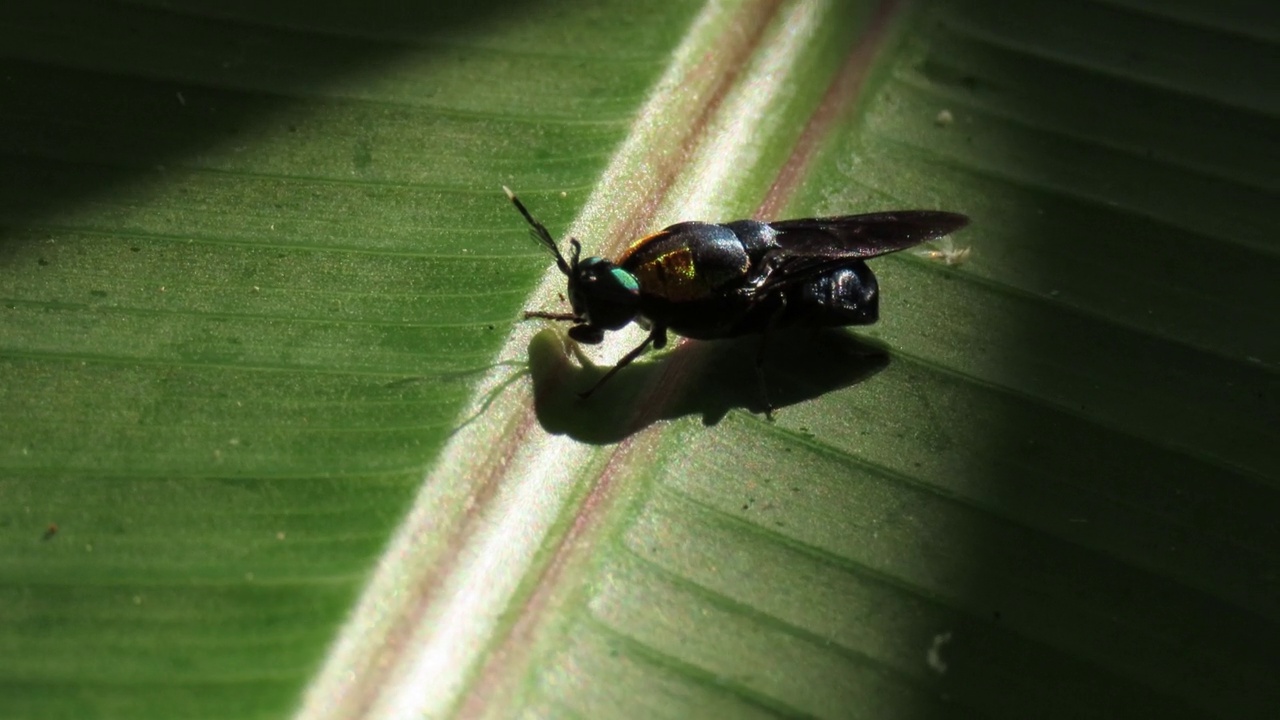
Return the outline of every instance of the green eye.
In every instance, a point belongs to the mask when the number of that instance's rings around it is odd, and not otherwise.
[[[620,268],[615,267],[611,271],[612,276],[624,287],[631,292],[639,292],[639,287],[637,279],[630,273]]]

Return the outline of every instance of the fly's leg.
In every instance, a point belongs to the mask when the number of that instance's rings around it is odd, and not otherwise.
[[[755,365],[756,373],[760,390],[760,395],[764,405],[764,410],[767,420],[774,421],[773,412],[774,408],[770,400],[768,390],[764,369],[766,350],[768,343],[768,334],[767,329],[762,338],[757,355]]]
[[[652,344],[659,349],[666,345],[666,328],[658,326],[654,326],[649,335],[641,344],[622,357],[615,366],[607,372],[591,387],[578,395],[584,400],[589,397],[620,370],[628,365],[638,357]]]
[[[571,313],[557,313],[538,311],[525,311],[523,315],[525,320],[537,318],[561,321],[579,321],[578,317]]]
[[[783,256],[781,250],[770,250],[764,254],[754,272],[748,277],[737,291],[741,295],[750,299],[756,299],[760,289],[769,279],[777,267],[782,264]]]
[[[755,368],[766,417],[770,421],[774,420],[773,412],[774,407],[770,399],[764,368],[766,359],[766,353],[771,333],[779,323],[786,309],[786,298],[783,294],[779,307],[773,314],[764,329],[756,358]]]
[[[656,326],[652,328],[651,336],[654,341],[654,349],[659,350],[665,348],[667,341],[666,327]]]

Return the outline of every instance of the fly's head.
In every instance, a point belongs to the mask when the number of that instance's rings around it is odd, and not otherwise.
[[[604,332],[620,329],[635,319],[639,311],[640,296],[639,285],[635,276],[611,262],[599,257],[590,257],[579,261],[580,246],[576,240],[570,240],[574,258],[568,276],[569,299],[579,323],[570,329],[570,336],[581,343],[594,344],[601,342]]]
[[[639,312],[640,294],[639,282],[634,275],[610,261],[599,257],[580,258],[582,245],[575,239],[570,238],[571,255],[568,260],[562,255],[555,241],[543,225],[534,219],[514,193],[504,187],[509,198],[530,225],[533,237],[552,254],[558,268],[567,278],[569,299],[573,312],[570,317],[547,313],[538,313],[534,316],[568,320],[574,322],[568,333],[575,341],[586,344],[599,344],[602,340],[605,332],[619,329],[636,319]]]

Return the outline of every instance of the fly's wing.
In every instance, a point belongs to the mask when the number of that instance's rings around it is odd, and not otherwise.
[[[776,238],[777,248],[771,251],[769,275],[756,289],[757,294],[804,282],[815,276],[853,260],[863,260],[899,251],[955,232],[968,224],[967,216],[952,212],[912,210],[845,216],[778,221],[769,224],[778,234]]]
[[[952,212],[915,210],[820,218],[789,220],[769,223],[779,234],[778,242],[788,253],[803,256],[839,257],[846,259],[866,259],[902,250],[955,232],[968,224],[967,216]]]

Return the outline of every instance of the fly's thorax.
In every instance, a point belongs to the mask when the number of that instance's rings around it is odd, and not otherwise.
[[[636,277],[645,295],[676,302],[698,301],[742,281],[751,263],[746,248],[733,229],[725,225],[697,222],[687,222],[675,225],[635,242],[618,262]]]
[[[639,311],[640,295],[640,285],[634,274],[601,257],[588,257],[577,264],[569,283],[570,302],[576,315],[585,319],[590,326],[604,330],[617,330],[631,322]]]
[[[740,220],[728,223],[723,226],[733,232],[743,246],[749,257],[753,261],[758,260],[766,251],[778,247],[777,237],[778,233],[770,224],[755,220]]]

